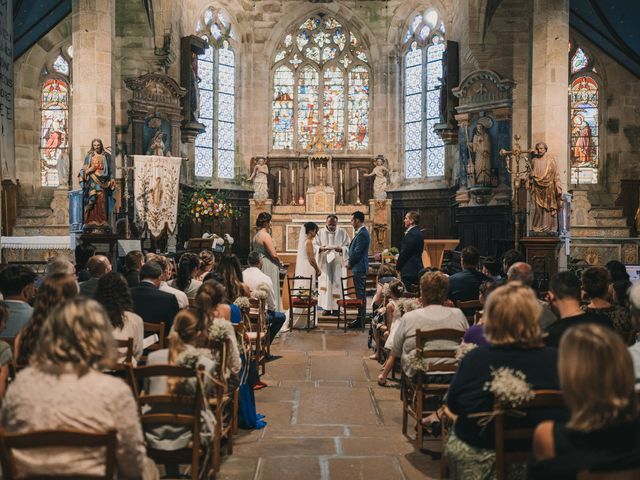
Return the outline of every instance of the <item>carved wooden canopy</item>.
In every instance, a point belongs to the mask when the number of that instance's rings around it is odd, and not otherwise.
[[[463,113],[476,110],[481,107],[485,109],[490,109],[502,107],[510,107],[512,104],[512,91],[516,84],[512,79],[502,78],[496,73],[489,70],[477,70],[465,77],[458,87],[452,89],[452,93],[459,99],[459,104],[456,109],[457,113]]]

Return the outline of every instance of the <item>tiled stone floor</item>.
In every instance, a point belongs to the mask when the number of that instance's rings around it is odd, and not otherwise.
[[[439,462],[414,448],[415,442],[401,434],[402,407],[398,388],[377,386],[378,363],[368,359],[369,352],[366,348],[366,335],[360,331],[344,333],[330,328],[320,328],[310,332],[298,331],[285,333],[273,342],[272,353],[281,357],[268,363],[263,379],[269,387],[256,392],[257,411],[266,415],[267,427],[256,431],[239,431],[232,456],[225,458],[218,478],[222,480],[261,480],[314,479],[331,480],[420,479],[439,478]],[[437,441],[428,441],[425,447],[437,451],[441,450]]]

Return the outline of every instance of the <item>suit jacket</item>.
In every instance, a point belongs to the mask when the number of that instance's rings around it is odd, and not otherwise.
[[[176,297],[172,294],[161,291],[154,284],[147,282],[141,282],[138,286],[131,289],[131,291],[134,307],[134,312],[140,316],[144,322],[157,324],[164,323],[167,335],[171,328],[175,316],[179,310],[179,306]]]
[[[97,290],[99,278],[92,277],[89,280],[79,283],[79,294],[88,298],[94,298]]]
[[[139,275],[140,271],[138,270],[130,270],[125,274],[125,278],[130,289],[139,286],[140,282]]]
[[[424,245],[424,241],[419,226],[414,226],[405,235],[402,240],[401,247],[396,266],[402,277],[413,278],[417,278],[419,271],[423,268],[422,255]]]
[[[477,300],[479,295],[479,286],[485,281],[490,279],[478,270],[470,268],[466,268],[461,272],[459,272],[449,277],[449,283],[448,298],[454,301],[460,301]],[[465,316],[470,313],[465,312]]]
[[[362,227],[354,237],[349,247],[349,256],[348,263],[353,273],[366,273],[368,270],[368,253],[370,241],[370,236],[366,227]]]

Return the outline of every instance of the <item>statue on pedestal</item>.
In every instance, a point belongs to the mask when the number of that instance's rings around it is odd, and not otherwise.
[[[388,184],[389,170],[387,166],[387,162],[384,156],[380,155],[375,158],[374,162],[375,166],[370,173],[365,175],[367,177],[375,176],[373,187],[373,198],[379,200],[383,200],[387,198],[386,191]]]
[[[268,198],[268,178],[269,170],[265,157],[257,157],[255,160],[256,162],[249,180],[253,180],[254,193],[253,198],[257,200],[262,200]]]
[[[162,156],[166,156],[167,150],[164,141],[164,133],[159,127],[153,137],[153,138],[151,143],[148,148],[146,154],[149,155]]]
[[[562,208],[562,186],[556,160],[547,153],[548,147],[544,142],[540,142],[535,145],[535,149],[531,150],[532,157],[528,183],[528,187],[531,197],[531,228],[533,232],[555,234],[558,230],[558,213]]]
[[[113,201],[113,192],[115,188],[115,182],[112,170],[111,157],[104,149],[102,140],[97,138],[92,140],[92,148],[85,157],[83,166],[78,175],[83,194],[84,220],[84,229],[100,229],[109,230],[108,220]]]
[[[473,177],[476,184],[483,185],[491,183],[491,141],[485,124],[479,120],[476,126],[472,142],[467,144],[470,151],[475,153],[475,158],[473,162]]]

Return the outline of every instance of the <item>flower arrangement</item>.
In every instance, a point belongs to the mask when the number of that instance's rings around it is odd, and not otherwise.
[[[314,299],[318,297],[318,291],[314,290],[305,289],[301,289],[296,292],[295,298],[306,301],[312,298]]]
[[[180,354],[176,360],[176,365],[181,366],[188,367],[194,369],[196,368],[200,357],[199,353],[192,349],[187,349]]]
[[[212,191],[210,183],[206,183],[189,192],[184,192],[179,205],[180,211],[179,216],[182,222],[195,220],[201,223],[207,220],[234,218],[238,217],[239,213],[228,200],[226,193],[219,190]]]
[[[515,408],[533,399],[535,396],[531,385],[527,383],[525,374],[521,371],[506,367],[502,367],[495,369],[491,369],[492,380],[484,383],[484,391],[490,391],[498,401],[512,408]]]
[[[382,251],[381,257],[383,261],[383,263],[390,264],[395,264],[397,260],[397,256],[399,255],[399,251],[397,247],[392,247]]]
[[[234,304],[241,310],[246,310],[250,308],[250,299],[244,296],[238,296],[234,302]]]
[[[428,368],[427,362],[426,362],[421,353],[417,349],[408,357],[406,368],[408,371],[419,372],[427,372]]]
[[[455,353],[455,357],[458,362],[461,361],[464,356],[472,350],[478,346],[478,345],[474,343],[470,343],[462,342],[457,348]]]
[[[421,302],[419,298],[402,298],[397,300],[397,307],[399,308],[401,315],[403,315],[411,311],[421,308]]]
[[[224,341],[228,337],[228,333],[227,322],[219,319],[215,319],[211,325],[208,330],[208,335],[209,339],[219,341]]]
[[[253,292],[252,291],[252,296],[254,299],[261,300],[266,300],[268,295],[266,291],[261,289],[258,289]]]

